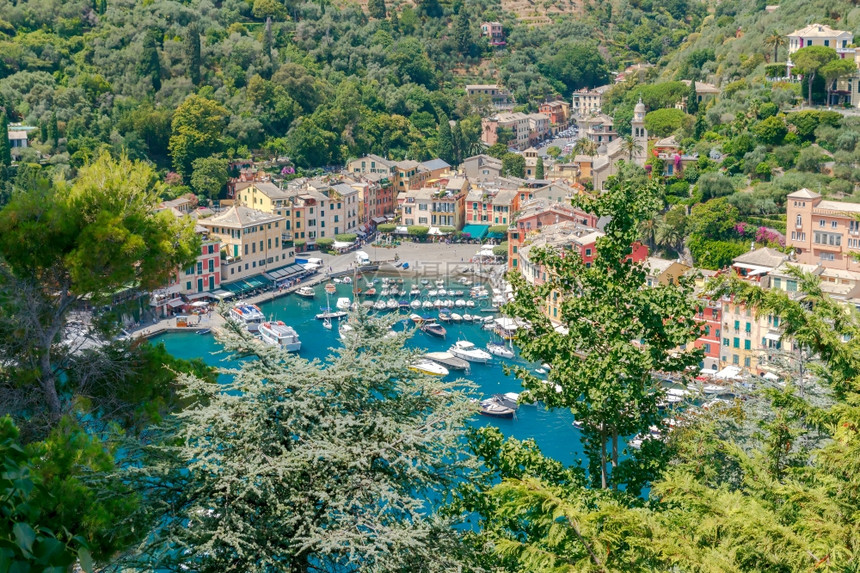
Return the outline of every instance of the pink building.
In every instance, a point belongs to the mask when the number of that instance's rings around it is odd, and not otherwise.
[[[481,24],[481,33],[482,37],[487,37],[491,46],[502,46],[506,44],[504,35],[503,26],[500,22],[485,22]]]

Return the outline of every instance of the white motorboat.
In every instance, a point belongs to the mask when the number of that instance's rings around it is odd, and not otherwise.
[[[270,321],[259,324],[259,333],[263,341],[268,344],[274,346],[278,346],[284,350],[292,352],[296,352],[300,350],[301,344],[297,333],[294,328],[285,324],[283,321]]]
[[[423,309],[430,309],[434,308],[434,303],[431,301],[424,301],[421,306],[422,306]]]
[[[249,331],[254,332],[258,331],[260,324],[264,321],[265,316],[258,306],[251,304],[236,304],[229,312],[229,317],[242,323]]]
[[[428,296],[432,297],[436,297],[438,293],[438,291],[436,290],[431,290],[428,292]]]
[[[519,394],[515,392],[509,392],[501,394],[495,394],[493,397],[497,403],[515,410],[519,408],[518,398],[519,400]]]
[[[307,298],[314,298],[316,293],[312,287],[308,286],[303,286],[296,291],[297,295]]]
[[[341,311],[349,311],[351,304],[351,300],[347,297],[341,297],[337,299],[336,308]]]
[[[454,306],[458,308],[462,308],[465,307],[465,300],[461,299],[456,299],[454,302]]]
[[[397,300],[393,299],[389,299],[386,303],[386,309],[390,310],[394,310],[398,308],[399,308],[399,304]]]
[[[320,310],[323,311],[315,315],[316,320],[339,319],[347,316],[349,314],[344,311],[332,311],[329,307]]]
[[[473,308],[477,305],[476,304],[473,300],[466,300],[465,302],[465,306],[468,308]]]
[[[447,296],[448,292],[444,289],[439,289],[437,292],[438,296],[442,297]]]
[[[443,288],[445,283],[444,280],[440,279],[436,279],[434,283],[435,284],[437,288]]]
[[[707,395],[722,394],[726,393],[729,391],[726,387],[718,385],[712,384],[705,384],[702,388],[702,392]]]
[[[379,292],[380,296],[386,296],[384,297],[390,296],[391,293],[389,288],[385,287]]]
[[[385,310],[386,308],[386,302],[381,300],[379,300],[374,303],[373,308],[373,309],[378,311],[381,310]]]
[[[415,286],[411,288],[410,292],[410,296],[420,296],[421,292],[421,290],[416,286]]]
[[[411,365],[409,369],[425,374],[437,376],[445,376],[449,374],[449,370],[440,364],[431,360],[421,359]]]
[[[463,318],[463,316],[457,313],[451,313],[450,316],[453,322],[457,323],[462,322]]]
[[[454,307],[454,303],[453,300],[448,299],[444,301],[444,306],[448,308],[452,308]]]
[[[490,417],[505,418],[513,418],[515,411],[514,409],[504,405],[498,400],[494,398],[490,398],[481,402],[481,407],[480,414]]]
[[[341,339],[345,339],[349,337],[355,330],[353,326],[348,323],[343,323],[339,328],[339,335]]]
[[[472,322],[474,318],[473,315],[469,314],[470,313],[465,313],[463,316],[464,323],[465,322]]]
[[[478,348],[471,342],[464,340],[459,340],[447,351],[455,356],[471,362],[486,363],[492,359],[492,355],[485,351]]]
[[[433,302],[433,306],[436,308],[442,308],[443,306],[443,301],[437,299],[437,300]]]
[[[487,344],[486,348],[489,353],[497,356],[509,359],[513,359],[515,355],[514,351],[502,343],[492,341]]]
[[[345,284],[352,284],[352,278],[348,277],[350,276],[345,276],[342,278],[342,282]]]
[[[342,284],[343,282],[343,280],[341,278],[337,277],[333,279],[333,282],[336,284]]]
[[[413,300],[412,302],[411,300],[410,306],[412,309],[416,309],[421,308],[422,304],[420,300]]]

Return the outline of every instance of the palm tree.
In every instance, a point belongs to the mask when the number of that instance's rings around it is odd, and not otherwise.
[[[586,138],[582,138],[577,141],[574,146],[574,155],[582,154],[592,156],[596,155],[598,146],[595,142],[591,140]]]
[[[643,148],[637,140],[630,135],[623,136],[622,149],[627,152],[629,161],[632,162],[634,155],[639,153],[643,151]]]
[[[772,62],[775,63],[778,61],[778,52],[779,48],[785,46],[787,42],[785,38],[774,29],[764,40],[764,45],[769,48],[773,48],[773,58]]]
[[[658,217],[642,220],[639,224],[639,232],[640,240],[644,242],[648,246],[649,252],[654,252],[656,245],[656,233],[660,222]]]

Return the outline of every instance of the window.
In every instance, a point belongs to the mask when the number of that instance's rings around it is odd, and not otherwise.
[[[703,346],[704,353],[706,354],[710,354],[711,350],[711,345],[707,343],[706,342]]]
[[[739,363],[739,357],[737,354],[733,354],[733,356],[732,360],[733,364],[738,365]]]
[[[751,364],[751,362],[750,357],[745,357],[744,360],[744,366],[747,368],[749,368]]]
[[[592,249],[589,248],[585,250],[585,256],[590,257],[592,254]]]
[[[203,274],[203,263],[198,261],[197,264],[197,273],[198,275]]]
[[[786,282],[786,290],[789,292],[796,292],[797,290],[797,282],[796,280],[788,279]]]
[[[734,337],[733,340],[733,347],[736,348],[740,348],[740,340],[738,337]]]
[[[719,339],[721,335],[721,331],[720,329],[716,329],[715,333],[715,337],[718,339]]]
[[[750,333],[751,331],[751,324],[750,322],[746,322],[745,325],[745,331],[746,333]]]
[[[820,219],[822,220],[819,220],[819,225],[822,229],[823,228],[826,226],[826,222],[824,219]]]
[[[822,253],[821,256],[821,261],[826,261],[824,262],[830,261],[834,261],[836,256],[832,253]]]
[[[782,284],[782,279],[778,277],[774,277],[773,280],[773,287],[776,289],[781,290]]]
[[[835,220],[831,222],[831,228],[833,229],[837,229],[838,225],[836,220]]]
[[[212,273],[213,271],[214,273],[214,259],[209,259],[208,264],[208,272]]]
[[[186,284],[186,291],[191,291],[191,285],[192,285],[191,281],[187,281]]]
[[[745,340],[744,343],[744,349],[747,350],[751,350],[751,341],[749,340]]]

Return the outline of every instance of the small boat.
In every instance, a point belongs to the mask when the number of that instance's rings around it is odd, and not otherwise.
[[[369,288],[373,287],[375,282],[376,282],[375,279],[366,279],[365,282],[367,287]]]
[[[421,359],[411,365],[409,369],[425,374],[437,376],[446,376],[449,374],[449,370],[443,366],[433,361],[425,359]]]
[[[466,300],[460,299],[456,299],[454,302],[454,306],[458,308],[462,308],[466,306],[465,301]]]
[[[350,334],[354,332],[354,327],[348,323],[343,323],[339,328],[339,335],[342,340],[344,340],[350,336]]]
[[[437,300],[432,303],[435,308],[442,308],[444,303],[443,302],[443,301],[437,299]]]
[[[314,298],[316,293],[312,287],[308,286],[303,286],[296,291],[297,295],[307,298]]]
[[[492,355],[487,352],[476,347],[473,343],[466,340],[458,340],[448,351],[455,356],[471,362],[486,363],[492,359]]]
[[[402,264],[402,268],[405,269],[409,269],[410,267],[410,266],[408,262],[403,262]]]
[[[480,413],[485,416],[499,418],[513,418],[515,410],[509,407],[503,405],[494,399],[493,398],[481,402],[481,406]]]
[[[315,315],[316,320],[335,319],[339,319],[347,316],[348,313],[344,311],[333,311],[329,308],[321,308],[322,312]]]
[[[429,290],[428,295],[428,296],[432,297],[436,297],[438,293],[438,291],[436,290]]]
[[[339,297],[336,303],[336,308],[341,311],[349,311],[351,304],[351,300],[347,297]]]
[[[519,406],[518,402],[519,394],[514,392],[508,392],[506,393],[493,395],[493,399],[498,403],[509,408],[516,410]]]
[[[390,295],[390,289],[384,286],[380,292],[380,296],[386,297]]]
[[[452,313],[450,316],[453,321],[453,322],[458,323],[462,322],[463,318],[461,314],[456,313]]]
[[[423,309],[431,309],[434,307],[434,303],[430,301],[424,301],[421,306],[422,306]]]
[[[389,310],[394,310],[398,308],[399,304],[397,300],[393,299],[389,299],[385,304],[386,304],[386,309]]]
[[[326,283],[325,288],[326,292],[330,294],[334,294],[336,291],[336,287],[334,283]]]
[[[206,335],[210,333],[211,332],[211,328],[205,328],[198,331],[197,332],[198,335]]]
[[[490,341],[486,347],[488,352],[493,355],[505,358],[511,359],[515,357],[514,351],[502,343]]]
[[[420,315],[416,314],[411,314],[408,319],[412,320],[415,324],[422,324],[424,320]]]
[[[327,318],[323,320],[323,327],[326,329],[331,330],[332,328],[332,323],[330,318]]]
[[[451,322],[452,318],[451,314],[449,311],[447,312],[443,309],[439,314],[439,320],[443,322]]]
[[[414,300],[410,303],[410,307],[413,309],[417,309],[421,308],[422,304],[420,300]]]
[[[449,308],[453,308],[454,306],[454,304],[452,300],[448,299],[443,302],[443,306]]]
[[[472,322],[474,318],[474,316],[468,313],[464,313],[466,314],[463,314],[463,321],[466,322]]]
[[[437,295],[441,297],[446,296],[447,296],[448,292],[444,289],[440,289],[437,291]]]
[[[431,352],[424,355],[424,357],[434,361],[452,370],[468,371],[470,368],[469,362],[456,357],[448,352]]]
[[[256,332],[265,318],[265,316],[257,305],[249,304],[238,304],[229,310],[229,317],[244,324],[247,329],[252,332]]]
[[[427,279],[423,279],[420,281],[422,285],[426,286],[431,282]]]
[[[284,350],[292,352],[300,351],[301,343],[295,329],[287,325],[282,321],[271,321],[260,324],[259,333],[263,341],[268,344],[273,346],[277,346]]]
[[[442,338],[445,338],[447,332],[445,328],[441,325],[434,322],[426,321],[422,324],[421,329],[422,331],[430,335]]]
[[[417,286],[413,286],[410,291],[410,296],[420,296],[421,292],[421,291]]]
[[[352,278],[348,277],[350,276],[346,276],[342,278],[342,282],[345,284],[352,284]]]
[[[373,306],[373,309],[378,311],[380,310],[384,310],[386,309],[386,305],[385,301],[380,300],[376,302],[375,302]]]
[[[477,305],[476,304],[473,300],[469,300],[465,301],[465,306],[468,308],[473,308]]]
[[[576,420],[571,424],[574,426],[574,427],[580,430],[581,430],[584,428],[584,424],[582,421]]]
[[[336,284],[342,284],[343,282],[343,280],[341,278],[337,277],[333,279],[333,282]]]
[[[538,374],[543,375],[547,374],[547,370],[546,370],[542,368],[538,368],[534,371]]]
[[[375,288],[371,287],[372,288],[369,288],[364,292],[365,296],[376,296],[377,292]]]
[[[723,386],[712,384],[705,384],[702,388],[702,392],[707,395],[720,394],[728,392],[727,388]]]
[[[400,300],[398,304],[399,304],[399,308],[402,310],[408,310],[410,307],[410,302],[407,300]]]
[[[433,281],[437,288],[443,288],[445,283],[444,280],[440,279]]]

